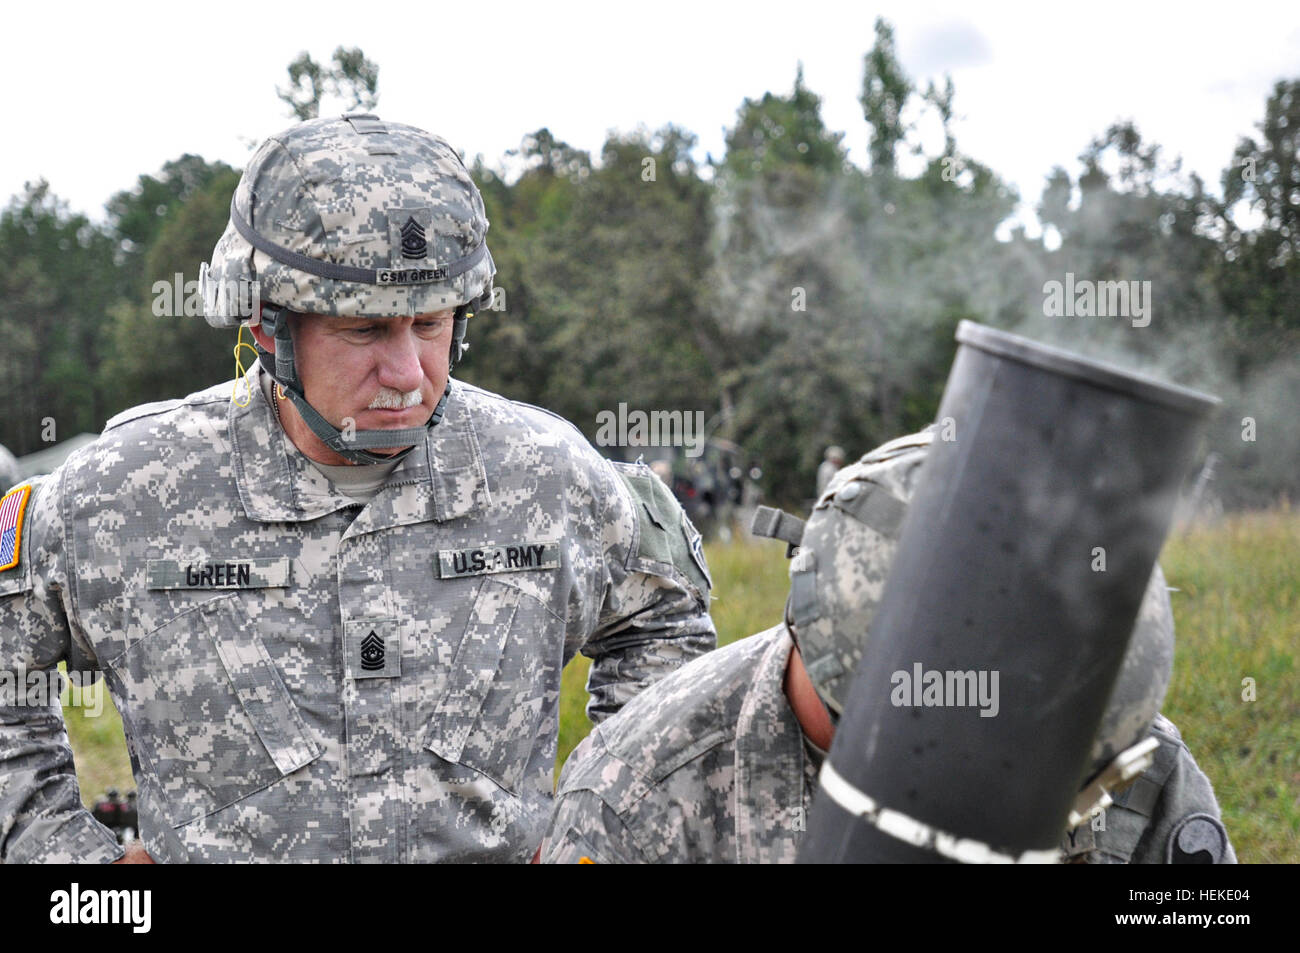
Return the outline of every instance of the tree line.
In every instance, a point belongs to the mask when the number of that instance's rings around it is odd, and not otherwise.
[[[472,348],[459,377],[562,414],[594,438],[598,413],[619,407],[704,412],[715,435],[736,442],[762,470],[768,498],[793,504],[808,497],[824,447],[835,442],[854,455],[932,420],[953,353],[955,326],[967,317],[1123,363],[1226,398],[1208,442],[1220,459],[1216,489],[1228,505],[1263,505],[1295,494],[1300,446],[1293,415],[1300,402],[1300,256],[1300,79],[1276,82],[1255,136],[1241,139],[1214,193],[1125,121],[1100,132],[1080,157],[1081,175],[1054,168],[1037,204],[1041,238],[1004,225],[1021,198],[994,170],[962,151],[952,131],[954,84],[920,90],[899,65],[889,24],[878,20],[860,88],[869,165],[850,163],[844,135],[823,124],[819,98],[797,73],[791,91],[744,100],[727,132],[723,157],[694,160],[695,135],[675,125],[610,134],[597,157],[571,147],[545,127],[525,136],[510,158],[515,174],[477,155],[470,166],[487,204],[501,305],[470,322]],[[179,396],[232,376],[234,333],[211,330],[200,316],[157,316],[159,285],[193,279],[224,228],[238,170],[185,154],[110,198],[102,225],[70,210],[44,181],[26,186],[0,213],[0,279],[3,283],[0,442],[21,455],[82,431],[97,432],[109,416],[136,403]],[[374,106],[379,70],[357,51],[338,50],[331,70],[303,55],[290,66],[291,87],[278,93],[300,119],[316,114],[323,89],[352,90],[354,102]],[[1068,282],[1149,282],[1149,321],[1053,310],[1046,288]],[[904,119],[917,105],[931,111],[945,131],[941,152],[925,155]],[[922,170],[905,175],[899,165],[910,149]]]

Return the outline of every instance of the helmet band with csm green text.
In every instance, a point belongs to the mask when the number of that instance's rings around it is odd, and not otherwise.
[[[371,284],[417,284],[447,281],[468,272],[489,255],[486,243],[482,242],[468,255],[456,261],[433,268],[372,269],[320,261],[275,244],[256,232],[240,214],[237,207],[236,196],[231,197],[231,221],[240,235],[254,247],[272,258],[297,270],[329,279]]]

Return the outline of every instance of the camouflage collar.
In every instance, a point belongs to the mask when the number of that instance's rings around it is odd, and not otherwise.
[[[752,638],[771,638],[771,645],[763,652],[744,700],[737,724],[735,757],[736,839],[738,864],[791,862],[811,804],[804,798],[803,737],[797,719],[784,694],[784,677],[793,641],[784,624]]]
[[[433,520],[441,522],[464,516],[490,504],[486,470],[477,437],[470,400],[465,389],[454,382],[443,421],[429,431],[422,446],[406,456],[391,475],[385,487],[366,505],[345,534],[345,538],[397,526]],[[294,446],[279,426],[258,382],[262,369],[256,365],[246,375],[252,398],[242,407],[232,400],[229,405],[228,420],[238,491],[247,518],[260,522],[297,522],[311,520],[345,508],[358,506],[357,501],[337,491],[323,474]]]

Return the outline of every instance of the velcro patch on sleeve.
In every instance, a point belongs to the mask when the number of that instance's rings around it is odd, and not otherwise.
[[[689,579],[705,597],[712,587],[705,563],[701,538],[668,488],[658,476],[644,466],[630,472],[628,468],[616,467],[617,472],[629,490],[636,508],[640,531],[637,557],[655,562],[670,564]]]

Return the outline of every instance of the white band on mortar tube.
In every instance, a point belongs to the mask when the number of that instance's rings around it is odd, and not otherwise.
[[[1060,850],[1030,850],[1016,856],[999,852],[988,845],[972,839],[956,837],[900,812],[884,807],[848,782],[834,770],[828,758],[824,763],[819,776],[821,787],[838,804],[853,815],[863,818],[885,834],[916,847],[930,850],[961,863],[978,864],[1008,863],[1027,864],[1059,863]]]

